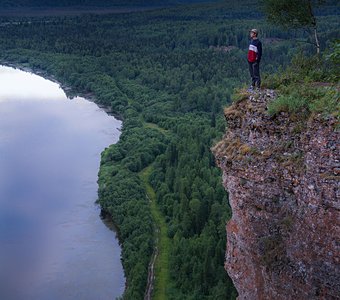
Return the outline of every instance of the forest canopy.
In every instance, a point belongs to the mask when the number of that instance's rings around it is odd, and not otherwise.
[[[35,7],[113,7],[118,6],[122,7],[133,6],[158,6],[171,5],[183,3],[206,2],[210,1],[198,0],[60,0],[56,1],[54,0],[17,0],[13,1],[5,0],[0,0],[0,8],[9,8],[22,7],[20,8],[28,7],[26,8]]]
[[[150,171],[147,179],[155,193],[156,204],[164,219],[170,244],[169,248],[166,299],[236,299],[237,293],[224,269],[225,241],[225,225],[231,214],[227,195],[221,183],[221,174],[210,151],[211,146],[220,139],[225,130],[223,107],[230,104],[235,89],[249,82],[246,54],[249,41],[248,32],[250,28],[258,27],[263,45],[262,71],[272,77],[288,65],[295,54],[301,52],[305,56],[313,54],[313,47],[296,41],[311,39],[303,30],[284,30],[266,22],[256,2],[248,0],[233,1],[170,8],[130,14],[119,14],[26,18],[0,17],[1,30],[0,41],[0,62],[26,68],[53,76],[65,86],[72,87],[68,92],[70,96],[77,94],[93,95],[98,103],[109,108],[124,120],[120,142],[107,148],[102,154],[99,181],[98,201],[104,211],[110,215],[118,228],[122,244],[122,260],[127,280],[127,288],[123,299],[143,300],[148,274],[148,265],[157,242],[155,238],[155,225],[145,185],[141,178],[146,168]],[[320,49],[328,49],[340,36],[337,3],[319,10]]]

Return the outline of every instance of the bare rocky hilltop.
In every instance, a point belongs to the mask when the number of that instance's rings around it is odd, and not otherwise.
[[[225,109],[225,115],[227,122],[227,131],[222,141],[217,144],[213,150],[219,166],[223,171],[223,182],[228,193],[233,215],[227,226],[227,247],[225,267],[237,288],[240,299],[340,299],[340,139],[339,124],[335,116],[326,117],[316,114],[303,121],[297,115],[293,116],[283,112],[270,117],[267,112],[268,103],[276,97],[275,92],[270,89],[251,94],[246,94],[240,101]]]

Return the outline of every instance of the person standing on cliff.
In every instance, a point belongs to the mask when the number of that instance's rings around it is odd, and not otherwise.
[[[250,74],[252,81],[252,83],[250,88],[251,92],[255,87],[259,89],[261,85],[260,69],[259,67],[261,59],[262,53],[262,44],[258,38],[258,30],[256,29],[251,29],[250,32],[250,36],[251,40],[249,45],[248,54],[248,61]]]

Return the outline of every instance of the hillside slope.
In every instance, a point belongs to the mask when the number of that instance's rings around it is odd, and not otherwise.
[[[213,150],[219,166],[223,171],[223,183],[229,194],[229,199],[233,214],[232,218],[227,225],[227,249],[225,266],[239,293],[239,299],[338,299],[340,294],[339,253],[340,220],[339,216],[340,202],[340,140],[339,123],[336,116],[317,114],[310,116],[305,122],[301,122],[301,116],[282,112],[270,117],[267,111],[268,104],[277,97],[272,89],[253,94],[245,93],[242,99],[225,110],[228,129],[222,141],[217,144]]]

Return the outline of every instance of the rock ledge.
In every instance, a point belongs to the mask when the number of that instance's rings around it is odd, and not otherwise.
[[[254,94],[246,94],[242,100],[225,109],[225,115],[227,122],[227,132],[221,141],[213,149],[217,162],[223,173],[223,182],[228,193],[233,215],[227,226],[227,247],[225,267],[237,288],[240,299],[340,299],[340,138],[339,125],[335,117],[324,118],[320,115],[315,115],[306,120],[283,113],[271,118],[266,112],[268,103],[277,97],[273,90],[265,90]]]

